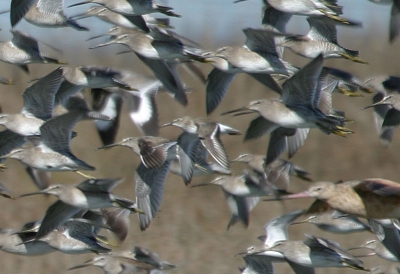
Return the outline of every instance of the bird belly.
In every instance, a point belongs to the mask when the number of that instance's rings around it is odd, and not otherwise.
[[[31,54],[17,47],[10,43],[7,43],[2,49],[0,55],[0,59],[5,62],[13,64],[26,64],[31,63],[33,62]]]
[[[323,13],[316,9],[311,1],[308,0],[306,1],[278,0],[270,0],[268,1],[267,1],[271,6],[285,13],[291,14],[304,15],[323,15]]]
[[[288,109],[285,113],[282,113],[282,115],[277,115],[271,119],[270,117],[264,117],[267,119],[283,127],[290,128],[304,128],[315,127],[315,125],[314,124],[309,122],[295,112]]]
[[[14,132],[24,136],[41,135],[40,130],[40,126],[44,124],[44,121],[40,119],[33,117],[23,116],[19,116],[21,117],[18,117],[10,123],[6,123],[5,126],[8,129]]]

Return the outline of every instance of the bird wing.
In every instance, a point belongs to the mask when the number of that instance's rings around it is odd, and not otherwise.
[[[58,90],[60,86],[63,72],[62,68],[58,68],[49,74],[44,77],[40,79],[25,90],[23,94],[24,105],[21,113],[33,115],[37,118],[44,120],[47,120],[51,118],[53,113],[55,95]]]
[[[265,244],[266,245],[272,247],[276,242],[284,240],[288,240],[288,225],[298,217],[303,214],[304,214],[305,210],[296,210],[280,216],[274,218],[269,221],[264,227],[266,237]]]
[[[11,30],[11,32],[13,35],[13,37],[11,41],[16,47],[20,48],[29,52],[32,51],[39,52],[38,41],[33,38],[29,36],[28,35],[16,30]]]
[[[35,3],[38,0],[12,0],[11,2],[10,15],[11,26],[14,27],[25,15],[29,10]]]
[[[307,20],[311,29],[309,31],[306,36],[312,40],[319,41],[325,41],[337,44],[337,32],[335,24],[331,19],[324,17],[308,17]]]
[[[159,168],[155,169],[149,169],[141,162],[136,170],[135,177],[136,186],[135,187],[136,197],[136,201],[138,208],[142,210],[145,214],[138,214],[139,221],[141,230],[145,230],[150,224],[150,223],[155,216],[158,211],[160,207],[163,195],[164,189],[164,185],[166,177],[168,173],[170,162],[166,160],[163,165]]]
[[[120,179],[89,179],[82,182],[76,186],[79,189],[83,191],[90,192],[109,192],[117,185],[123,181]]]
[[[6,155],[6,154],[10,153],[13,149],[21,146],[25,144],[27,139],[23,136],[17,133],[15,133],[9,130],[5,130],[0,132],[0,156]],[[3,158],[0,162],[4,161],[4,159]]]
[[[162,141],[159,145],[150,139],[144,138],[139,138],[137,143],[138,143],[139,152],[142,163],[149,169],[155,169],[159,168],[166,162],[167,158],[168,149],[172,146],[176,144],[176,142],[165,140],[166,142]]]
[[[62,225],[70,218],[81,210],[80,208],[76,207],[66,204],[59,200],[51,205],[47,210],[36,236],[36,239],[39,239],[45,236],[52,231],[61,225]]]
[[[248,255],[243,257],[246,263],[246,268],[240,273],[245,274],[262,274],[260,273],[269,274],[274,274],[274,267],[271,261],[267,256],[255,255]]]
[[[224,97],[228,90],[230,83],[232,82],[236,75],[235,73],[227,73],[221,70],[214,68],[208,75],[206,85],[206,105],[207,115],[214,111],[217,106],[218,106]]]
[[[314,59],[306,65],[290,78],[283,84],[283,90],[281,99],[286,105],[291,106],[305,105],[315,108],[315,104],[318,100],[320,92],[318,88],[320,83],[319,81],[323,65],[323,57],[321,53],[319,56]]]
[[[220,129],[218,123],[212,123],[214,124],[206,123],[199,123],[198,126],[198,135],[200,140],[203,145],[218,164],[225,168],[229,170],[230,168],[230,163],[225,149],[220,138]]]
[[[259,116],[251,121],[249,126],[246,132],[244,140],[249,140],[258,138],[263,136],[272,132],[277,128],[278,128],[278,125],[268,120],[261,116]]]
[[[353,187],[354,191],[361,195],[364,193],[372,193],[381,196],[400,196],[400,185],[391,181],[383,179],[366,179],[357,184],[357,185]]]
[[[177,147],[176,145],[178,160],[179,158],[179,162],[181,169],[181,174],[185,184],[188,185],[191,181],[192,178],[194,165],[199,154],[203,154],[198,149],[206,150],[200,145],[200,140],[197,134],[189,133],[184,131],[178,138],[177,143],[178,141]]]
[[[271,31],[264,29],[257,29],[247,28],[243,30],[243,31],[247,38],[245,44],[250,50],[260,52],[267,53],[272,55],[279,56],[277,50],[276,52],[276,47],[274,38],[275,36],[272,31]]]
[[[70,148],[71,131],[75,124],[81,120],[85,117],[85,111],[78,110],[74,110],[64,114],[56,117],[49,120],[40,127],[42,137],[42,141],[45,145],[53,150],[62,154],[68,155],[72,155]]]

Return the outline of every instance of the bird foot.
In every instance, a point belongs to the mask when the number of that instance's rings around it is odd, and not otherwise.
[[[0,171],[5,171],[3,170],[7,169],[7,166],[4,164],[0,164]]]
[[[338,90],[343,94],[350,97],[365,97],[362,94],[350,91],[350,90],[339,87]]]
[[[347,54],[341,54],[341,55],[343,58],[351,60],[351,61],[363,64],[369,64],[368,62],[363,60],[363,59],[357,57],[351,56]]]
[[[92,179],[92,180],[96,179],[96,177],[85,174],[79,171],[75,171],[76,173],[88,179]]]
[[[330,13],[323,9],[317,9],[321,12],[326,16],[334,20],[342,23],[345,24],[351,25],[351,22],[346,19]]]

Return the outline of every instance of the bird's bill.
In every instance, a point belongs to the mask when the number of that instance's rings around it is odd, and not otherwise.
[[[93,16],[92,14],[85,13],[81,13],[76,15],[70,17],[70,18],[75,20],[79,20]]]
[[[0,192],[0,195],[6,198],[11,199],[16,199],[16,198],[12,196],[8,193],[3,191],[4,192]]]
[[[11,158],[11,156],[15,153],[11,152],[10,153],[0,156],[0,159],[4,159]]]
[[[377,102],[368,106],[362,108],[362,110],[363,110],[377,106],[384,105],[387,103],[380,101],[378,102]]]
[[[304,191],[304,192],[297,193],[295,194],[283,195],[279,198],[282,199],[290,199],[305,198],[309,198],[311,197],[308,191]]]
[[[81,5],[93,3],[90,1],[83,1],[85,2],[81,2],[73,4],[68,6],[68,8],[71,7],[80,6]]]
[[[97,35],[89,38],[85,41],[90,41],[95,39],[103,37],[110,36],[109,34],[99,34],[101,35]]]
[[[46,190],[42,190],[40,191],[29,193],[24,194],[19,196],[19,198],[23,197],[36,195],[41,194],[47,194]]]
[[[300,221],[290,223],[290,225],[294,225],[299,224],[307,223],[314,217],[312,216],[308,218]]]
[[[121,144],[120,142],[118,143],[117,143],[106,145],[102,147],[97,148],[94,150],[98,150],[107,149],[113,147],[122,145]]]
[[[267,199],[262,200],[264,201],[277,201],[289,199],[307,198],[311,198],[311,197],[308,191],[303,191],[305,192],[302,192],[294,194],[284,195],[280,196],[277,198]]]
[[[206,182],[208,183],[202,183],[196,184],[191,186],[191,188],[203,186],[213,185],[212,184],[211,182]]]
[[[92,265],[94,261],[93,260],[89,260],[87,261],[82,264],[74,266],[68,269],[68,271],[77,269],[82,268],[89,266],[91,266]]]
[[[173,122],[168,122],[170,123],[166,123],[164,124],[159,126],[159,128],[170,126],[173,126]]]
[[[101,47],[103,47],[115,44],[117,43],[113,40],[111,40],[111,41],[99,44],[95,46],[89,47],[89,49],[93,49]]]
[[[233,116],[236,116],[246,114],[252,113],[254,112],[250,110],[246,107],[242,107],[237,109],[236,109],[222,113],[221,116],[223,115],[232,114],[232,113],[236,115]]]

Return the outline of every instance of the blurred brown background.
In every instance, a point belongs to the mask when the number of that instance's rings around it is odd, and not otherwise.
[[[160,213],[145,232],[140,232],[136,217],[131,215],[131,230],[126,243],[120,249],[129,249],[133,243],[152,249],[164,259],[179,266],[170,273],[239,273],[236,267],[244,265],[242,258],[233,256],[257,242],[256,237],[263,234],[263,225],[272,218],[295,209],[308,207],[313,200],[260,203],[251,214],[250,226],[246,229],[239,223],[226,232],[230,214],[221,190],[216,187],[193,188],[185,187],[180,177],[169,174]],[[311,173],[312,179],[332,181],[378,177],[399,181],[400,148],[399,135],[395,136],[392,144],[387,149],[380,144],[373,121],[372,110],[361,111],[362,107],[371,103],[371,96],[351,98],[334,93],[334,107],[345,111],[347,116],[356,122],[347,125],[356,133],[345,138],[327,135],[316,129],[312,129],[305,144],[291,160]],[[338,39],[340,44],[347,48],[360,50],[360,57],[368,61],[369,65],[356,64],[346,60],[329,60],[324,64],[353,72],[362,79],[383,75],[399,75],[399,40],[392,44],[388,44],[388,23],[390,6],[375,5],[365,0],[339,1],[344,7],[344,16],[364,23],[362,28],[338,27]],[[246,27],[260,27],[261,15],[261,1],[253,0],[234,5],[231,0],[212,1],[171,0],[167,3],[183,18],[171,20],[176,32],[200,43],[207,50],[214,50],[223,45],[241,44],[245,41],[241,30]],[[90,28],[90,32],[80,32],[70,29],[41,29],[22,22],[16,28],[63,50],[60,54],[43,45],[42,50],[49,56],[56,56],[72,65],[101,65],[151,73],[133,54],[115,55],[122,47],[118,46],[93,50],[88,50],[96,41],[85,42],[87,38],[107,31],[110,26],[93,17],[80,22]],[[80,158],[98,169],[90,175],[100,178],[111,177],[121,177],[126,180],[115,189],[116,194],[134,199],[134,170],[138,164],[138,158],[127,148],[120,147],[104,151],[95,151],[101,144],[92,122],[81,122],[75,128],[79,136],[72,141],[72,151]],[[70,267],[92,258],[94,254],[74,256],[56,252],[48,255],[35,257],[24,257],[2,252],[0,258],[0,273],[63,273]],[[244,132],[253,116],[247,115],[237,117],[219,116],[222,112],[245,105],[249,100],[276,95],[247,75],[239,75],[233,82],[225,99],[210,118],[218,120]],[[34,196],[16,200],[0,199],[1,213],[0,228],[19,228],[26,222],[42,218],[48,205],[53,202],[55,198]],[[15,80],[15,86],[0,86],[0,103],[5,113],[12,113],[20,111],[22,104],[21,94],[28,85],[27,81],[44,75],[57,67],[50,65],[30,65],[31,74],[27,75],[17,68],[7,64],[0,63],[0,74]],[[180,71],[184,81],[193,91],[189,96],[189,106],[184,108],[164,93],[157,96],[160,112],[160,122],[164,123],[184,115],[205,116],[205,86],[184,71]],[[309,225],[305,224],[290,228],[290,239],[304,239],[306,233],[322,236],[338,241],[344,248],[357,246],[374,236],[367,233],[353,234],[349,236],[337,236],[325,233]],[[7,160],[8,169],[0,174],[0,180],[18,194],[34,191],[35,187],[23,170],[22,164],[14,160]],[[268,142],[268,136],[243,144],[241,136],[224,136],[223,141],[231,159],[242,153],[265,154]],[[140,134],[130,121],[125,110],[117,140]],[[72,172],[53,173],[52,183],[76,184],[84,179]],[[308,27],[304,17],[294,16],[288,27],[288,32],[305,33]],[[8,15],[1,15],[2,29],[0,40],[10,40]],[[299,67],[310,61],[287,52],[284,58]],[[307,187],[307,183],[292,177],[291,191],[301,191]],[[181,132],[175,128],[161,129],[161,136],[173,139]],[[352,269],[319,269],[316,273],[354,273]],[[365,258],[366,267],[388,263],[375,257]],[[99,268],[92,267],[73,271],[69,273],[103,273]],[[277,273],[292,273],[286,264],[276,264]],[[232,167],[233,174],[240,174],[245,166],[235,162]],[[195,177],[192,184],[208,181],[216,176]],[[65,10],[70,15],[85,11],[89,6]],[[207,74],[212,68],[207,65],[202,65],[203,72]],[[2,1],[2,8],[7,10],[10,1]],[[66,0],[65,6],[79,1]],[[85,97],[90,97],[86,90]]]

